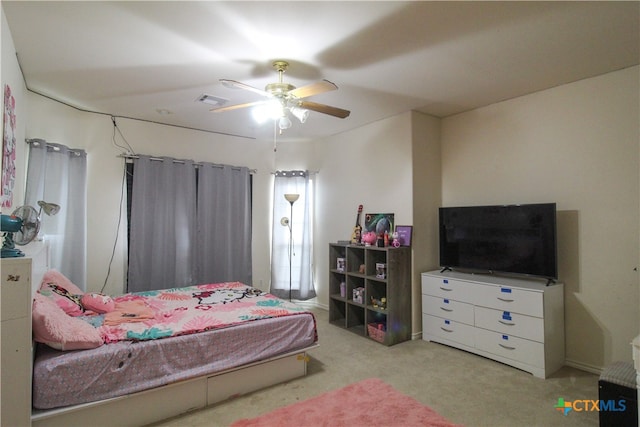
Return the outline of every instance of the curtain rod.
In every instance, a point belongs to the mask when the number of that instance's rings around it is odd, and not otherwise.
[[[123,153],[118,155],[117,157],[123,158],[127,161],[131,161],[135,159],[139,159],[140,155],[126,154]],[[158,157],[149,156],[150,160],[155,161],[161,161],[165,158]],[[172,159],[174,163],[184,164],[185,160],[176,159]],[[250,174],[257,174],[257,169],[249,169]],[[198,167],[204,163],[198,162],[194,162],[194,166]],[[221,169],[224,165],[209,163],[216,167],[220,167]],[[232,169],[238,170],[242,167],[236,166],[232,166]]]
[[[77,149],[71,148],[63,144],[46,142],[46,140],[38,138],[30,138],[24,140],[28,144],[32,144],[35,146],[43,145],[50,148],[54,151],[60,151],[64,148],[70,153],[75,154],[73,155],[80,156],[86,154],[85,149]]]
[[[301,172],[305,172],[309,175],[315,175],[319,174],[319,171],[303,171]],[[271,175],[275,175],[280,172],[292,172],[290,171],[279,171],[281,170],[277,171],[271,172]]]

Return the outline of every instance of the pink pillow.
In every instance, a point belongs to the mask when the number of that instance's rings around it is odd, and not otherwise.
[[[33,303],[32,316],[32,326],[35,341],[45,344],[55,349],[64,351],[68,350],[89,349],[98,347],[103,344],[103,340],[98,330],[85,321],[68,315],[53,301],[47,297],[36,292]]]
[[[86,310],[90,310],[96,313],[101,314],[107,313],[113,311],[115,308],[115,303],[113,299],[109,296],[97,293],[87,293],[81,296],[80,302]]]
[[[80,303],[80,299],[84,292],[63,275],[55,269],[51,269],[44,274],[39,291],[43,295],[51,299],[70,316],[79,316],[84,313],[84,309]]]

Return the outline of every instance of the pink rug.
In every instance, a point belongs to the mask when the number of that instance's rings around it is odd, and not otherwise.
[[[415,426],[423,427],[427,426],[450,427],[455,425],[428,407],[423,405],[416,400],[399,392],[379,379],[375,378],[361,381],[337,390],[328,392],[313,398],[274,410],[268,413],[252,419],[243,419],[234,423],[231,427],[278,427],[289,426],[304,427],[327,426],[336,427],[343,426],[347,427],[366,426],[400,426],[404,427]]]

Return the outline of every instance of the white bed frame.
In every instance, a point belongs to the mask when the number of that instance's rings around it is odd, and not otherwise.
[[[57,409],[32,412],[31,421],[33,427],[55,426],[66,427],[79,425],[106,426],[142,426],[210,405],[276,384],[306,375],[306,369],[308,358],[307,351],[318,346],[316,345],[237,368],[120,397]]]
[[[137,427],[170,418],[186,412],[202,408],[232,398],[306,375],[308,358],[307,351],[318,346],[317,342],[311,346],[231,369],[119,397],[83,404],[48,410],[31,410],[31,425],[36,427],[55,426],[65,427],[87,425],[94,427],[102,426]],[[32,250],[28,255],[32,256],[33,266],[31,286],[33,295],[39,286],[42,276],[48,267],[48,252],[46,246],[43,250]]]

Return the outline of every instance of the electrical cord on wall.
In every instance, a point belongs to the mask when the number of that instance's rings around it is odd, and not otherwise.
[[[120,130],[116,122],[116,117],[111,115],[111,119],[114,127],[112,137],[112,142],[114,146],[124,151],[124,154],[131,155],[135,155],[135,152],[126,139]],[[116,130],[126,145],[126,147],[118,144],[116,141]]]

